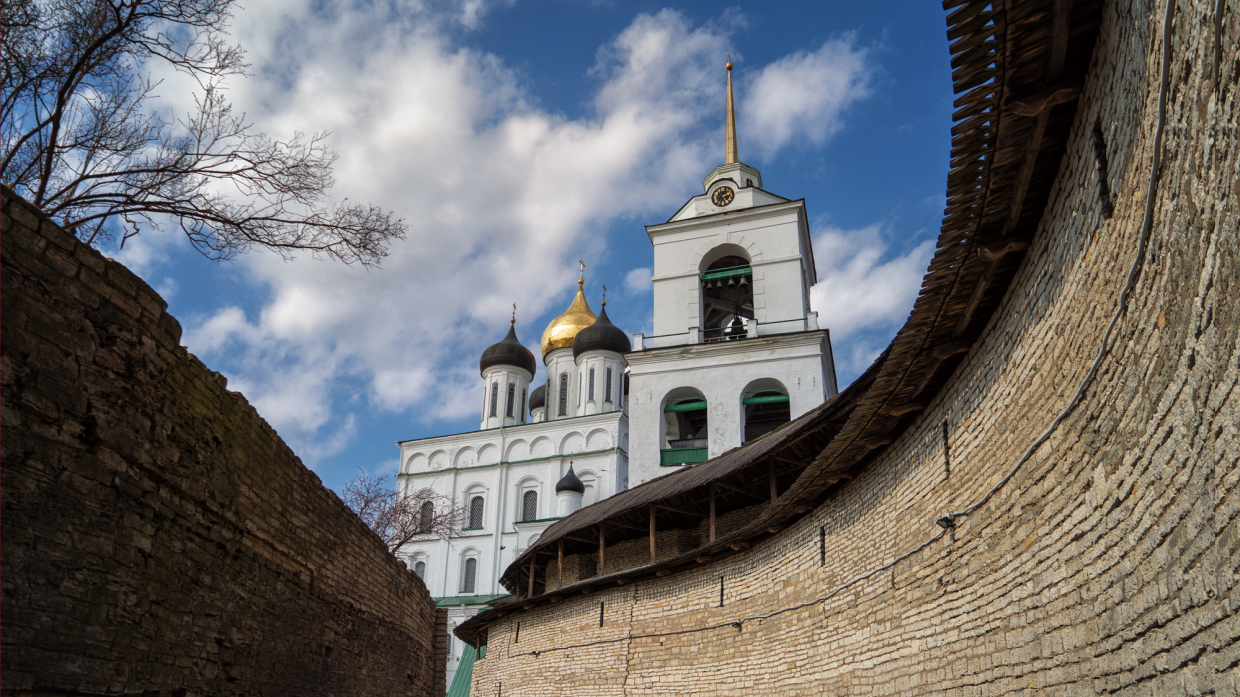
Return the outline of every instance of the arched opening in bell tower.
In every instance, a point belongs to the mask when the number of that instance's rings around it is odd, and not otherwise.
[[[786,386],[778,380],[771,378],[764,378],[749,383],[741,393],[741,417],[742,443],[747,443],[773,430],[783,424],[791,421],[790,398]]]
[[[715,342],[741,339],[747,336],[749,322],[754,321],[752,270],[749,257],[743,248],[737,245],[727,244],[716,248],[703,257],[700,274],[702,325],[702,342]]]
[[[671,390],[662,402],[661,442],[660,465],[678,465],[700,462],[708,459],[709,447],[708,437],[709,429],[707,402],[701,392],[693,388],[684,387]]]

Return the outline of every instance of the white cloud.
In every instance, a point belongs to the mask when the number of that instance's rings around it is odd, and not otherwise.
[[[652,291],[652,270],[647,267],[631,269],[626,275],[624,281],[625,289],[631,294],[637,295],[646,293]]]
[[[165,276],[159,284],[154,289],[165,301],[175,296],[179,289],[179,285],[176,279],[172,277]]]
[[[673,10],[641,16],[600,51],[590,74],[600,82],[588,116],[574,119],[534,107],[523,76],[495,56],[453,44],[444,23],[473,26],[484,18],[488,3],[449,2],[435,15],[424,6],[353,1],[325,8],[308,0],[254,0],[233,24],[237,41],[248,49],[254,77],[232,84],[230,95],[260,130],[279,138],[295,132],[332,131],[330,143],[339,153],[333,197],[371,202],[398,213],[410,226],[407,241],[393,245],[380,271],[302,257],[290,264],[269,253],[252,253],[239,259],[263,305],[249,316],[237,307],[224,307],[187,329],[185,343],[223,371],[308,463],[341,450],[356,431],[356,410],[414,411],[424,420],[467,417],[479,409],[476,355],[505,332],[512,302],[518,303],[518,335],[535,348],[542,327],[524,321],[565,303],[576,279],[576,258],[602,255],[602,232],[615,219],[675,210],[716,157],[714,134],[723,86],[718,64],[736,20],[697,27]],[[864,54],[837,42],[792,61],[797,66],[837,54],[861,62]],[[650,269],[635,269],[624,281],[631,292],[639,281],[649,291]]]
[[[770,158],[777,151],[799,139],[806,139],[816,145],[821,145],[842,127],[842,112],[850,105],[869,94],[870,69],[866,49],[857,47],[852,34],[825,42],[817,51],[793,53],[762,68],[742,94],[739,119],[742,138],[737,138],[743,161],[746,148],[755,145],[761,159]]]
[[[238,260],[270,300],[248,318],[238,307],[224,307],[185,333],[188,347],[206,354],[308,460],[336,450],[355,428],[339,411],[360,392],[372,406],[387,410],[416,409],[427,419],[460,417],[476,412],[476,354],[502,336],[512,302],[527,319],[565,301],[575,279],[575,258],[601,254],[601,231],[616,217],[674,208],[709,164],[695,132],[721,88],[719,76],[705,71],[727,42],[719,29],[695,27],[672,11],[641,17],[600,52],[592,73],[601,82],[591,115],[572,120],[530,106],[519,75],[493,55],[454,46],[432,22],[391,14],[391,7],[356,2],[347,10],[320,17],[308,3],[254,3],[236,23],[239,42],[249,48],[255,76],[232,87],[231,98],[262,130],[275,135],[329,130],[338,153],[336,196],[371,201],[403,216],[411,227],[406,242],[394,245],[381,270],[371,271],[303,257],[289,264],[270,254],[253,253]],[[536,341],[541,328],[518,322],[518,333],[527,342]],[[470,12],[471,2],[452,6]]]
[[[934,250],[934,240],[927,240],[901,253],[894,254],[882,236],[878,224],[855,230],[826,227],[814,238],[814,252],[819,281],[811,290],[811,305],[819,315],[819,325],[830,330],[841,372],[858,374],[878,355],[905,320],[921,287],[921,282]]]

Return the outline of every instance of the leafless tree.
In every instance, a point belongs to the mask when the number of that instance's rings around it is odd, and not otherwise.
[[[224,78],[245,74],[243,51],[225,41],[234,0],[3,0],[0,4],[0,141],[3,145],[0,180],[67,226],[84,242],[124,241],[148,228],[177,225],[199,251],[218,260],[255,247],[268,248],[288,257],[301,250],[351,263],[376,264],[385,256],[388,242],[404,237],[404,222],[373,206],[344,202],[329,208],[323,205],[336,155],[325,144],[326,133],[296,134],[283,142],[253,131],[244,114],[235,113],[221,91]],[[191,112],[170,122],[158,116],[152,102],[160,83],[149,78],[150,67],[161,61],[195,78],[201,91]]]
[[[388,486],[388,480],[377,476],[370,477],[360,470],[358,476],[346,485],[343,499],[346,505],[358,515],[370,528],[376,532],[393,553],[398,555],[404,545],[417,539],[432,536],[445,540],[460,533],[463,520],[463,508],[449,496],[436,493],[429,489],[399,493]]]

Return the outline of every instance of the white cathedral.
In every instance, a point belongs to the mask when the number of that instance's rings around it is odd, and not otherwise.
[[[552,523],[603,498],[735,448],[824,403],[837,389],[829,335],[810,308],[810,288],[817,280],[805,204],[764,191],[760,172],[738,160],[730,61],[728,69],[725,162],[704,178],[704,193],[691,199],[665,223],[645,227],[654,249],[654,333],[628,335],[609,321],[604,300],[596,317],[584,294],[584,273],[570,307],[547,326],[540,341],[547,382],[531,389],[537,370],[536,357],[518,341],[514,319],[504,339],[484,350],[480,362],[481,420],[477,431],[400,442],[399,492],[430,490],[453,499],[465,512],[461,532],[447,541],[431,537],[410,543],[403,552],[440,605],[449,607],[448,685],[460,666],[463,645],[450,637],[454,627],[508,592],[497,583],[502,571]]]

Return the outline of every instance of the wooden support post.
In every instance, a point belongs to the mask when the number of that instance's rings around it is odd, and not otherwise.
[[[532,557],[530,564],[528,591],[527,597],[531,597],[534,595],[534,591],[536,568],[536,554],[534,559]]]
[[[597,574],[601,576],[605,575],[604,571],[605,567],[605,531],[604,524],[600,523],[599,528],[599,542],[598,565]]]
[[[557,588],[563,587],[563,559],[564,555],[563,544],[563,539],[558,540],[557,580]]]
[[[649,537],[650,559],[650,563],[654,564],[656,560],[656,507],[652,504],[649,508]]]
[[[712,481],[709,491],[709,540],[712,544],[716,538],[716,511],[715,486]]]
[[[1072,0],[1053,0],[1052,7],[1051,29],[1047,54],[1048,62],[1045,81],[1049,83],[1058,78],[1064,67],[1071,25],[1070,20],[1072,4]]]

